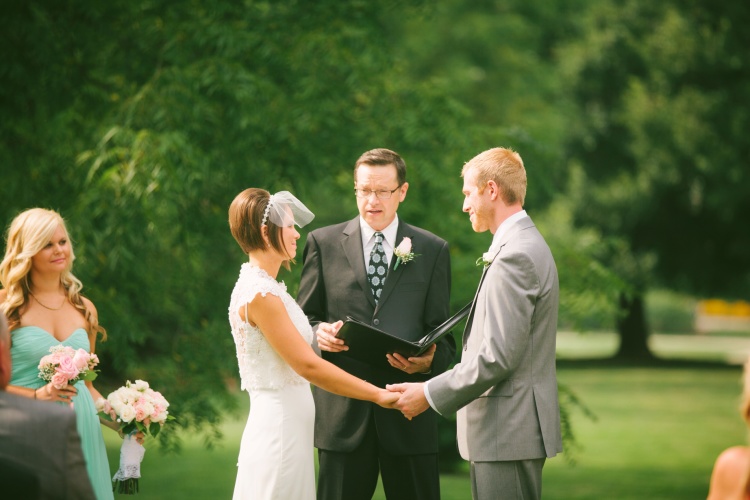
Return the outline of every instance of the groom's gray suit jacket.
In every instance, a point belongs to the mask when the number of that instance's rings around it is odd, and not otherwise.
[[[465,460],[485,462],[534,459],[553,456],[562,451],[555,359],[555,352],[559,294],[558,275],[550,249],[529,217],[524,217],[508,229],[500,242],[494,258],[483,274],[464,333],[461,361],[453,369],[438,376],[428,383],[429,394],[437,410],[443,415],[457,412],[457,440],[461,455]]]

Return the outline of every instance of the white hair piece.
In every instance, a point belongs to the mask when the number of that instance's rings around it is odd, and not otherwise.
[[[282,227],[290,226],[295,224],[301,228],[313,220],[314,214],[300,201],[288,191],[281,191],[270,196],[269,202],[265,209],[261,224],[265,225],[269,221],[277,226]]]

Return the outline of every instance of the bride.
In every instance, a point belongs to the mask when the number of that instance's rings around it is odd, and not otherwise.
[[[236,346],[242,389],[249,392],[251,405],[249,417],[241,442],[234,499],[315,499],[313,432],[315,410],[308,381],[323,389],[342,396],[374,402],[384,407],[391,407],[399,395],[382,389],[349,374],[319,357],[312,349],[313,332],[305,315],[287,291],[285,283],[275,280],[282,264],[287,270],[295,255],[300,235],[293,224],[303,227],[315,217],[295,196],[285,191],[271,195],[263,189],[249,188],[237,195],[229,209],[229,223],[232,234],[249,259],[242,267],[230,300],[229,319]]]

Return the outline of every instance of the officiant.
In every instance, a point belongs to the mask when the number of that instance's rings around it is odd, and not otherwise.
[[[297,300],[316,330],[316,340],[323,357],[346,371],[380,386],[399,381],[425,381],[445,371],[453,360],[456,348],[454,338],[449,334],[419,357],[383,356],[382,363],[365,363],[348,356],[346,344],[335,335],[348,315],[406,340],[416,341],[449,318],[450,280],[450,260],[447,242],[431,233],[400,220],[396,211],[407,195],[406,164],[398,154],[388,149],[374,149],[361,155],[354,165],[354,193],[359,213],[354,219],[312,231],[308,236],[303,255],[303,268]],[[371,499],[380,473],[387,499],[439,499],[438,441],[437,414],[428,411],[410,421],[397,412],[384,409],[370,403],[337,396],[319,389],[313,389],[316,408],[315,441],[319,456],[318,499]]]

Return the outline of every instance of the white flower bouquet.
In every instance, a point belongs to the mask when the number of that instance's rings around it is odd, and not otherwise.
[[[106,399],[102,398],[96,402],[97,410],[103,419],[119,423],[119,431],[125,435],[120,455],[120,466],[113,478],[114,487],[122,494],[132,494],[137,493],[139,488],[138,481],[140,477],[140,465],[146,450],[135,438],[134,434],[142,432],[151,436],[156,436],[166,422],[175,419],[168,412],[169,403],[159,392],[152,390],[147,382],[137,379],[134,384],[127,380],[126,385],[109,394]]]

